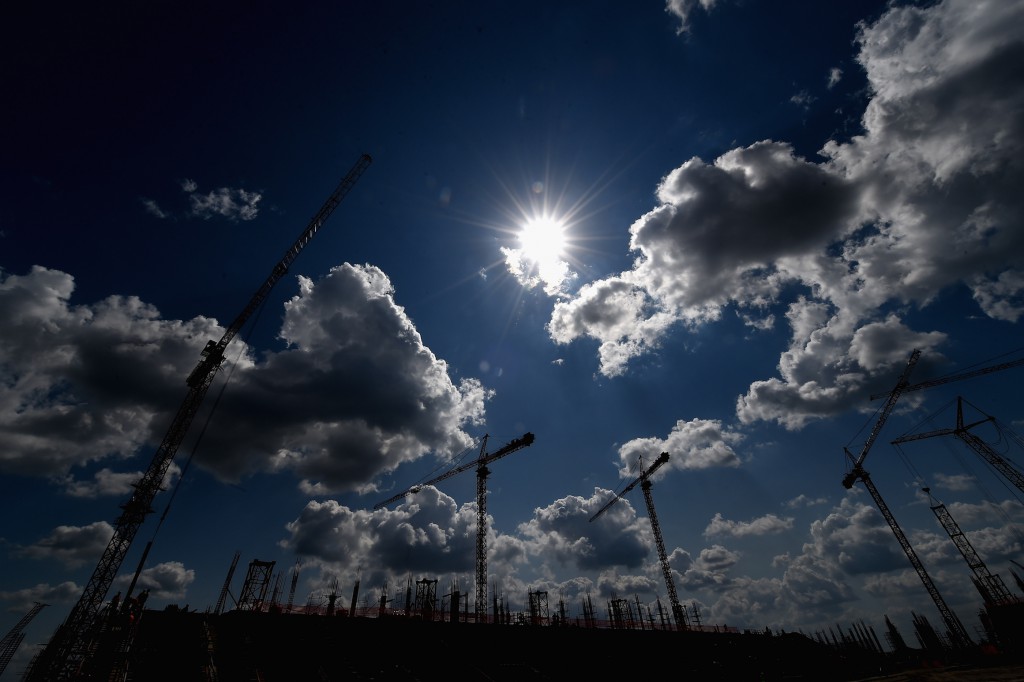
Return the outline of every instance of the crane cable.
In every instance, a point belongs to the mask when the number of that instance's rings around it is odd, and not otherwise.
[[[970,458],[965,458],[962,448],[954,447],[948,439],[942,439],[944,446],[970,478],[989,506],[1001,519],[1005,528],[1009,529],[1019,543],[1024,544],[1024,536],[1002,506],[996,502],[993,496],[970,463]],[[1023,504],[1018,490],[1011,486],[1000,473],[996,471],[992,464],[983,458],[981,458],[984,465],[1014,499]],[[916,480],[926,483],[900,444],[893,444],[904,464]],[[952,400],[907,432],[912,433],[925,423],[932,424],[937,416],[952,406]],[[1007,426],[1006,430],[1011,434],[1009,439],[1024,447],[1024,442]],[[983,415],[985,412],[965,399],[964,401]],[[1004,443],[1004,432],[1000,429],[1000,441]],[[1006,443],[1005,452],[1010,443]]]

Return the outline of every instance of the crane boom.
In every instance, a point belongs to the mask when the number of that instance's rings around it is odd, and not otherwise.
[[[522,437],[512,441],[493,453],[485,454],[482,450],[479,458],[452,469],[428,481],[413,486],[389,498],[374,505],[373,509],[377,510],[418,491],[423,487],[434,484],[452,477],[457,474],[487,464],[510,454],[533,443],[535,436],[531,433],[526,433]]]
[[[146,471],[136,484],[129,500],[121,506],[122,512],[116,523],[113,534],[79,600],[30,671],[28,679],[51,680],[68,679],[78,674],[88,654],[88,634],[94,624],[100,607],[138,531],[148,514],[152,512],[151,503],[160,489],[169,467],[223,362],[225,348],[267,297],[273,287],[287,272],[291,264],[324,223],[373,160],[365,153],[358,160],[273,270],[218,342],[209,341],[201,354],[201,359],[186,381],[188,392]]]
[[[588,520],[592,522],[603,514],[614,504],[644,480],[653,474],[659,468],[668,461],[670,455],[666,452],[662,452],[659,456],[650,466],[647,470],[643,472],[607,503]]]
[[[866,471],[860,470],[859,478],[863,483],[894,534],[918,575],[940,613],[955,647],[967,647],[971,645],[971,639],[963,625],[956,615],[948,606],[904,533]]]
[[[854,462],[851,471],[843,478],[842,485],[849,490],[857,480],[858,474],[869,451],[896,404],[897,400],[904,391],[911,371],[916,364],[922,352],[918,349],[913,349],[907,364],[896,385],[890,392],[889,396],[873,429],[865,443],[860,454]]]
[[[1024,357],[1016,360],[998,364],[956,374],[925,381],[915,384],[907,386],[903,389],[903,393],[925,389],[940,385],[954,381],[971,378],[982,375],[1018,366],[1024,365]],[[888,393],[878,393],[870,396],[870,400],[876,400],[880,398],[885,397]]]
[[[903,436],[891,441],[891,444],[896,445],[937,436],[953,435],[959,438],[1000,473],[1019,490],[1024,492],[1024,475],[1014,467],[1011,463],[1001,456],[986,442],[975,434],[970,432],[973,427],[990,422],[995,422],[995,418],[990,416],[967,425],[964,424],[963,413],[963,397],[958,395],[956,422],[956,427],[936,430],[928,432]]]
[[[616,502],[621,499],[639,483],[642,489],[655,541],[661,567],[677,628],[686,630],[687,626],[685,611],[681,604],[677,594],[655,507],[651,490],[652,484],[649,478],[656,470],[668,461],[670,455],[666,452],[662,452],[649,468],[641,471],[640,475],[615,496],[590,518],[591,523],[604,513]]]
[[[475,467],[477,471],[476,495],[477,499],[477,526],[475,558],[475,586],[476,590],[475,609],[475,616],[478,623],[484,622],[486,615],[487,567],[487,543],[486,480],[490,471],[486,465],[532,444],[535,436],[528,432],[518,439],[512,441],[493,453],[487,454],[485,450],[488,436],[483,437],[480,452],[477,459],[452,469],[424,483],[412,487],[374,506],[374,511],[419,490],[424,486],[434,484]]]

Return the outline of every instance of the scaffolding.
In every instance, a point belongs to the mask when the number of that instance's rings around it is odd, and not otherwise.
[[[267,562],[253,559],[250,563],[237,606],[239,610],[260,612],[264,610],[267,605],[267,592],[269,588],[272,574],[276,562],[272,561]]]

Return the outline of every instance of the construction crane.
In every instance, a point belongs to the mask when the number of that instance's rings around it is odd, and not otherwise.
[[[1016,360],[997,364],[944,377],[934,379],[907,386],[902,389],[902,393],[910,392],[929,388],[951,382],[974,377],[1022,365],[1024,365],[1024,357]],[[891,394],[884,392],[871,395],[870,400],[876,400]]]
[[[428,481],[411,487],[375,505],[374,510],[380,509],[419,490],[428,485],[432,485],[475,467],[477,471],[477,485],[476,489],[477,503],[476,570],[475,618],[478,623],[485,622],[486,614],[487,582],[487,556],[486,535],[487,529],[486,506],[486,479],[490,472],[488,464],[534,443],[534,435],[528,432],[518,439],[512,441],[493,453],[486,454],[487,435],[483,436],[478,459],[454,468]]]
[[[0,677],[12,659],[17,649],[24,640],[26,636],[24,630],[35,617],[47,604],[35,601],[33,606],[19,621],[12,629],[8,631],[0,641]]]
[[[954,428],[941,429],[919,434],[905,435],[890,442],[895,446],[913,441],[944,435],[953,435],[960,439],[1004,476],[1011,484],[1024,493],[1024,475],[996,452],[981,438],[969,431],[971,429],[982,424],[995,421],[994,417],[988,416],[984,419],[965,425],[963,417],[963,397],[957,396],[957,409],[956,424]]]
[[[371,156],[364,154],[357,161],[247,304],[227,329],[219,341],[209,341],[201,353],[201,359],[186,381],[188,392],[143,476],[134,485],[134,491],[128,501],[121,506],[122,512],[116,523],[113,534],[79,600],[33,666],[27,679],[52,681],[77,678],[88,656],[90,634],[96,622],[99,609],[138,531],[148,514],[152,513],[151,503],[160,490],[170,465],[224,360],[225,349],[254,313],[264,302],[277,282],[286,274],[292,263],[321,227],[371,163]]]
[[[919,359],[921,350],[914,349],[896,385],[890,392],[876,423],[857,458],[845,447],[844,452],[853,466],[843,479],[842,483],[845,488],[850,489],[858,479],[863,483],[897,539],[939,611],[948,630],[953,644],[957,648],[969,646],[971,641],[967,631],[953,611],[948,607],[915,551],[871,479],[869,474],[863,467],[864,460],[900,396],[908,385],[909,375]]]
[[[670,455],[666,452],[662,452],[656,460],[644,471],[642,458],[639,465],[641,472],[639,476],[630,483],[588,520],[592,522],[603,514],[614,504],[639,484],[643,492],[648,514],[655,540],[660,562],[677,628],[681,630],[687,629],[685,611],[678,598],[667,555],[651,492],[652,484],[650,478],[653,473],[668,461]]]
[[[973,582],[982,596],[986,606],[1003,606],[1016,603],[1017,599],[1013,597],[1000,577],[990,572],[944,504],[939,503],[931,494],[930,488],[926,487],[921,490],[928,495],[931,509],[940,523],[964,558],[969,568],[974,574]]]

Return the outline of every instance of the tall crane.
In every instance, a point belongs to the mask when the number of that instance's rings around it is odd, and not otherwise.
[[[963,398],[958,395],[956,423],[955,428],[940,429],[924,433],[907,435],[894,439],[891,443],[897,446],[904,443],[944,435],[953,435],[960,439],[996,469],[1012,484],[1024,493],[1024,475],[996,452],[981,438],[969,430],[984,423],[995,421],[994,417],[988,416],[984,419],[965,425],[963,417]]]
[[[1002,606],[1016,603],[1017,599],[1013,597],[999,576],[990,572],[944,504],[940,503],[934,499],[929,488],[925,487],[921,490],[928,495],[931,509],[940,523],[964,558],[969,568],[974,574],[974,583],[981,594],[987,606]]]
[[[88,656],[90,634],[97,619],[99,609],[138,531],[148,514],[152,513],[151,505],[163,482],[168,469],[224,360],[225,349],[257,309],[264,303],[274,286],[287,272],[292,263],[321,227],[371,163],[371,156],[364,154],[357,161],[240,313],[226,330],[219,341],[209,341],[201,353],[201,359],[186,380],[188,392],[142,478],[134,484],[134,491],[128,501],[121,506],[122,512],[116,523],[113,534],[80,598],[32,668],[27,679],[49,681],[75,678],[79,673]]]
[[[930,388],[947,383],[995,372],[1014,367],[1024,365],[1024,357],[1016,360],[997,364],[925,381],[904,387],[901,393],[905,393]],[[871,395],[870,400],[876,400],[890,395],[890,393],[884,392]]]
[[[603,514],[615,503],[640,483],[643,492],[648,514],[655,540],[660,562],[677,628],[682,630],[687,628],[685,611],[678,598],[667,555],[651,492],[652,483],[650,477],[655,471],[668,461],[670,455],[666,452],[662,452],[656,460],[644,471],[641,458],[640,463],[641,474],[629,484],[589,519],[591,523]]]
[[[47,604],[35,601],[33,606],[19,621],[15,626],[8,631],[0,641],[0,676],[2,676],[4,671],[12,659],[16,651],[25,638],[24,630],[35,617]]]
[[[521,437],[512,441],[493,453],[486,454],[487,434],[483,437],[479,454],[477,459],[454,468],[426,482],[411,487],[375,505],[372,509],[377,510],[418,491],[424,486],[432,485],[475,467],[477,471],[477,484],[476,488],[477,504],[476,573],[475,617],[478,623],[485,623],[486,613],[487,583],[487,550],[486,539],[487,527],[486,504],[486,479],[490,472],[487,465],[492,462],[530,445],[534,442],[534,435],[528,432]]]
[[[919,359],[921,350],[914,349],[904,370],[895,386],[890,392],[876,423],[857,458],[845,447],[845,454],[852,464],[851,469],[843,479],[842,483],[845,488],[850,489],[858,479],[863,483],[897,539],[939,611],[950,634],[954,647],[966,647],[972,643],[966,630],[954,612],[948,607],[915,551],[871,479],[869,474],[863,467],[864,460],[900,396],[907,388],[909,375]]]

